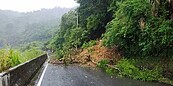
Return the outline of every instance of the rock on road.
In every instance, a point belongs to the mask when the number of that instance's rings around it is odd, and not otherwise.
[[[144,82],[136,80],[127,79],[123,78],[120,78],[112,77],[105,73],[100,70],[94,70],[89,68],[85,68],[75,65],[66,66],[66,67],[63,65],[57,65],[57,66],[50,64],[48,64],[48,66],[46,70],[42,81],[41,86],[169,86],[164,84],[152,82]]]

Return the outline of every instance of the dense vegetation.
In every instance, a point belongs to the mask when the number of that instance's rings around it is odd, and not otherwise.
[[[107,31],[104,36],[103,41],[104,39],[104,44],[107,46],[117,45],[118,46],[120,50],[122,50],[124,55],[127,56],[131,55],[129,56],[150,57],[168,57],[172,58],[173,54],[171,53],[172,51],[172,45],[173,39],[172,41],[173,20],[171,20],[172,16],[171,18],[172,13],[171,8],[167,7],[169,3],[165,1],[155,2],[150,2],[147,0],[142,1],[138,0],[134,0],[132,1],[125,1],[120,4],[118,4],[119,8],[114,14],[115,18],[107,25]],[[153,4],[158,4],[158,6],[153,6]]]
[[[77,2],[80,3],[80,7],[75,10],[70,11],[70,12],[63,15],[61,22],[61,27],[56,36],[50,41],[50,45],[52,45],[48,47],[53,47],[53,49],[56,49],[58,54],[61,57],[63,57],[63,54],[67,52],[68,52],[69,49],[74,48],[78,48],[82,46],[84,44],[82,43],[88,42],[91,40],[99,39],[104,32],[105,32],[106,28],[105,29],[106,24],[110,21],[112,17],[112,13],[108,12],[108,7],[110,3],[110,1],[101,0],[97,1],[87,0],[81,0]],[[100,4],[95,4],[98,3]]]
[[[80,5],[77,9],[71,10],[63,8],[45,9],[38,11],[31,12],[27,13],[21,13],[10,11],[6,11],[0,10],[0,47],[4,46],[5,43],[9,48],[9,45],[14,46],[20,44],[20,48],[16,50],[10,48],[2,49],[0,51],[0,71],[4,70],[33,58],[43,53],[41,50],[44,48],[53,50],[58,57],[63,59],[65,63],[65,59],[62,58],[70,57],[70,53],[74,50],[78,50],[88,49],[88,52],[92,53],[93,50],[87,48],[97,45],[98,41],[102,42],[103,46],[111,49],[118,53],[122,57],[120,61],[107,60],[103,60],[96,64],[107,72],[113,75],[115,74],[135,79],[146,81],[159,81],[171,84],[173,84],[173,81],[171,81],[173,74],[173,67],[172,69],[173,61],[173,1],[171,0],[76,0]],[[115,59],[113,55],[111,59]],[[51,37],[52,39],[47,42]],[[90,58],[90,54],[88,57]]]
[[[69,9],[67,8],[54,8],[52,9],[42,9],[38,11],[29,12],[25,13],[21,13],[12,11],[4,10],[0,10],[0,47],[5,46],[3,45],[15,46],[20,44],[24,44],[35,41],[46,41],[52,37],[55,31],[59,28],[60,20],[63,14],[69,11]]]
[[[17,65],[24,62],[34,58],[38,56],[43,54],[43,50],[42,52],[41,50],[36,48],[37,47],[33,47],[29,49],[24,51],[17,50],[8,48],[4,49],[0,49],[0,64],[1,62],[0,67],[0,72],[1,72],[8,69],[9,68]]]
[[[79,7],[74,11],[67,13],[63,16],[61,24],[61,28],[58,32],[58,35],[54,39],[52,43],[56,48],[63,48],[60,46],[64,45],[69,49],[75,47],[80,47],[85,42],[95,39],[99,39],[103,38],[104,45],[110,47],[114,46],[118,46],[119,50],[123,52],[122,54],[126,56],[149,57],[147,56],[156,57],[172,57],[172,30],[173,26],[172,13],[172,4],[166,0],[158,2],[154,0],[149,1],[147,0],[142,1],[138,0],[127,1],[127,0],[122,1],[110,0],[109,1],[105,0],[99,0],[95,1],[89,0],[78,0],[78,3],[80,3],[80,7]],[[76,21],[79,17],[79,22]]]
[[[63,15],[61,22],[61,26],[56,35],[49,43],[49,47],[55,50],[59,58],[64,57],[71,49],[78,48],[84,48],[91,45],[89,44],[93,43],[88,41],[97,40],[95,39],[103,40],[103,45],[112,48],[117,48],[118,51],[124,59],[117,63],[116,68],[119,71],[119,75],[126,76],[131,78],[138,79],[146,81],[150,81],[163,79],[162,72],[166,71],[165,66],[162,60],[168,61],[172,63],[173,55],[172,51],[173,51],[173,8],[173,2],[170,0],[159,0],[161,1],[155,0],[76,0],[81,5],[77,9]],[[103,61],[103,65],[110,63]],[[104,65],[100,67],[102,67],[102,68],[106,69]],[[108,69],[108,71],[112,71],[114,69]],[[147,62],[143,64],[139,64],[144,62]]]

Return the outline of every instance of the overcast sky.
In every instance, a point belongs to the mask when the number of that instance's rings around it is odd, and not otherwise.
[[[0,9],[5,10],[11,10],[21,12],[26,12],[36,10],[40,10],[42,8],[48,8],[61,7],[65,7],[70,8],[78,5],[77,4],[74,0],[0,0]]]

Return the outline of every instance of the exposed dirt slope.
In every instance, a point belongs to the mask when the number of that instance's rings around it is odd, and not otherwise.
[[[110,49],[106,47],[102,46],[101,41],[97,41],[96,43],[97,44],[93,46],[86,49],[83,49],[79,51],[76,55],[74,55],[73,59],[78,62],[84,64],[88,64],[90,66],[94,66],[94,64],[98,63],[100,61],[105,59],[110,60],[111,63],[109,64],[116,64],[117,61],[120,60],[121,57],[119,53],[116,52],[116,49]]]
[[[96,66],[97,63],[102,60],[110,60],[110,64],[116,64],[121,58],[120,54],[118,53],[117,52],[116,48],[110,49],[106,47],[102,46],[102,41],[101,40],[96,42],[96,43],[97,44],[91,47],[89,47],[85,49],[81,49],[75,50],[77,49],[71,49],[70,53],[68,54],[70,55],[66,55],[65,58],[60,59],[62,60],[57,60],[56,58],[52,58],[50,59],[50,63],[55,64],[71,63],[77,63],[81,64],[85,66],[89,66],[92,67]],[[54,57],[53,55],[52,57]]]

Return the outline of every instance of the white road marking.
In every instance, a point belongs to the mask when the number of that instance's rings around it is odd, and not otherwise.
[[[37,85],[37,86],[41,86],[41,84],[43,80],[43,78],[45,74],[46,70],[48,66],[48,64],[46,64],[46,66],[41,76]]]
[[[45,74],[46,70],[48,66],[48,61],[50,60],[46,61],[45,65],[46,63],[46,66],[40,78],[38,84],[37,82],[37,86],[41,86],[41,84],[43,80],[43,78]],[[49,60],[49,56],[48,54],[48,58]]]

